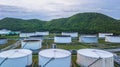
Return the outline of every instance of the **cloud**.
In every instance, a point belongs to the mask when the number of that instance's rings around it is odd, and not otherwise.
[[[18,18],[29,19],[36,18],[41,19],[39,18],[46,20],[47,16],[46,18],[46,13],[40,12],[33,12],[20,7],[11,6],[5,5],[0,5],[0,18],[9,17]]]
[[[106,14],[115,18],[119,19],[120,18],[119,14],[120,16],[120,8],[119,6],[120,0],[0,0],[0,4],[5,6],[0,6],[0,13],[3,15],[0,17],[11,16],[23,18],[36,18],[46,20],[50,20],[56,18],[64,17],[68,17],[74,14],[84,12],[99,12],[105,14]]]

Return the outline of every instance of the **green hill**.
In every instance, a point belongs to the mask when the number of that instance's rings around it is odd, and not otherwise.
[[[20,31],[27,32],[25,31],[29,32],[32,32],[38,30],[44,30],[43,26],[45,25],[46,21],[42,21],[35,19],[26,20],[13,18],[5,18],[1,20],[0,21],[0,29],[4,29],[2,28],[7,29],[18,31]]]
[[[48,30],[52,32],[70,31],[76,31],[82,33],[92,33],[107,32],[120,33],[120,21],[110,17],[103,14],[97,13],[80,13],[75,15],[74,15],[70,17],[66,18],[55,19],[50,21],[43,21],[35,19],[27,20],[20,19],[10,18],[5,18],[1,20],[0,21],[0,29],[4,28],[12,30],[15,30],[26,31],[30,32],[35,31]]]

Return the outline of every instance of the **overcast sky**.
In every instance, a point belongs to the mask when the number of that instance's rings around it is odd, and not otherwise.
[[[120,19],[120,0],[0,0],[0,20],[1,18],[10,17],[16,18],[31,19],[36,19],[49,20],[58,18],[67,17],[71,16],[78,13],[89,12],[96,12],[105,14],[112,17],[116,19]]]

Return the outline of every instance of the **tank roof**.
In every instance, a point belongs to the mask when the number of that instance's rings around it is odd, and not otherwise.
[[[56,37],[72,37],[69,35],[56,35]]]
[[[39,40],[35,39],[37,40],[33,39],[29,39],[27,40],[23,40],[23,42],[30,42],[41,41]]]
[[[100,58],[98,57],[103,58],[113,57],[113,54],[109,52],[103,50],[95,49],[81,49],[77,51],[77,53],[85,56],[95,58]]]
[[[43,50],[39,52],[39,55],[47,58],[62,58],[70,56],[71,54],[69,51],[61,49],[45,49],[47,50]]]
[[[114,35],[107,35],[105,36],[114,37],[120,37],[120,36]]]
[[[95,35],[82,35],[79,37],[98,37]]]
[[[79,33],[77,32],[61,32],[64,33]]]
[[[33,51],[31,51],[27,49],[11,49],[13,50],[9,50],[1,52],[0,55],[1,58],[17,58],[26,56],[33,53],[31,52]]]
[[[34,36],[29,36],[32,37],[43,37],[43,35],[32,35]]]

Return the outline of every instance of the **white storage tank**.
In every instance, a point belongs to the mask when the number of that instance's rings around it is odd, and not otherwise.
[[[19,37],[29,37],[35,35],[35,33],[21,33],[20,32]]]
[[[37,50],[41,48],[42,48],[42,41],[37,39],[36,40],[34,39],[24,39],[26,40],[22,40],[21,47],[21,48],[33,50]]]
[[[7,38],[0,38],[0,45],[6,44],[8,42]]]
[[[105,39],[106,42],[115,43],[120,43],[120,36],[106,36]]]
[[[71,36],[67,35],[56,35],[54,38],[54,42],[57,43],[71,43],[72,41],[72,40]]]
[[[44,36],[42,35],[32,35],[34,36],[30,36],[29,39],[34,39],[43,40],[44,38]]]
[[[109,52],[101,50],[95,49],[81,49],[77,51],[77,61],[76,61],[78,65],[80,65],[82,67],[114,67],[114,63],[113,54]]]
[[[25,49],[12,49],[14,50],[9,50],[1,52],[0,55],[0,67],[23,67],[30,66],[32,63],[32,51]]]
[[[62,32],[62,35],[70,35],[72,37],[78,37],[78,32]]]
[[[109,35],[113,35],[113,33],[100,33],[98,34],[99,38],[105,38],[105,36]]]
[[[49,31],[42,31],[40,32],[36,32],[36,35],[41,35],[45,36],[49,35]]]
[[[1,30],[0,31],[0,35],[8,35],[11,31],[12,30],[3,29]]]
[[[33,31],[32,33],[27,33],[27,37],[33,36],[36,35]]]
[[[44,67],[71,67],[71,53],[69,51],[61,49],[45,49],[47,50],[43,50],[39,52],[39,66]]]
[[[79,42],[86,43],[98,43],[98,37],[95,35],[81,35],[79,38]]]
[[[19,37],[27,37],[27,33],[21,33],[20,32]]]

